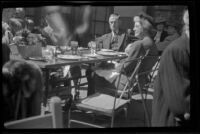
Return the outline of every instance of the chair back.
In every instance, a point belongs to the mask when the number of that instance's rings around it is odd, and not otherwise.
[[[142,104],[144,109],[145,115],[147,121],[147,125],[149,126],[151,125],[150,120],[150,116],[146,105],[146,101],[145,101],[146,99],[149,86],[152,81],[153,76],[152,76],[157,69],[158,71],[157,62],[159,62],[159,56],[146,56],[143,58],[143,62],[145,60],[151,60],[155,62],[155,66],[151,66],[154,64],[152,64],[144,70],[139,70],[136,75],[134,81],[135,81],[139,91],[140,97],[141,95]],[[144,94],[146,95],[144,98],[143,94],[143,90],[145,86],[146,84],[147,86],[147,88],[145,90],[146,93]],[[144,64],[141,64],[141,68],[142,66]],[[147,69],[148,68],[150,69],[148,71]]]
[[[23,119],[9,122],[5,123],[4,122],[4,127],[8,129],[21,129],[38,128],[63,128],[63,118],[62,111],[61,102],[60,98],[56,97],[52,97],[50,101],[50,113],[44,115],[40,115]]]

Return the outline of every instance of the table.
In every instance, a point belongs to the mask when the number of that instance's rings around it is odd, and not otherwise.
[[[38,61],[32,60],[30,61],[35,63],[44,71],[45,75],[45,88],[44,103],[43,101],[45,107],[46,106],[48,93],[49,91],[49,78],[51,69],[52,69],[68,65],[74,65],[89,64],[89,68],[90,67],[95,63],[106,61],[118,60],[126,58],[128,56],[124,55],[108,56],[97,55],[96,57],[84,57],[78,60],[67,60],[56,58],[54,60],[46,62],[44,61]],[[88,50],[84,50],[83,49],[82,54],[88,54],[91,52]],[[86,74],[91,78],[92,69],[88,69],[91,70]],[[11,59],[17,59],[20,57],[11,56]],[[90,87],[88,84],[88,91],[91,91]],[[27,60],[25,61],[29,61],[31,60]]]

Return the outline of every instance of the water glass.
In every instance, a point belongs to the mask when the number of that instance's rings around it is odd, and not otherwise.
[[[47,59],[49,61],[53,59],[54,55],[52,50],[48,48],[43,48],[42,51],[43,58],[44,56],[46,60]]]
[[[78,42],[76,41],[71,41],[71,47],[72,55],[77,55],[78,46]]]
[[[96,54],[96,46],[97,48],[96,42],[94,42],[92,41],[90,45],[91,54],[94,55]]]

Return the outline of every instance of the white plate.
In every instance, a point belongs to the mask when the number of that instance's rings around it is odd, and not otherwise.
[[[116,52],[110,52],[100,51],[96,53],[104,56],[115,56],[119,54]]]
[[[75,55],[58,55],[57,57],[61,59],[70,60],[78,60],[82,58],[81,56]]]
[[[106,52],[113,52],[113,50],[111,49],[101,49],[101,51]]]
[[[91,57],[97,57],[99,55],[97,54],[85,54],[82,56]]]
[[[88,48],[80,47],[79,46],[78,50],[88,50]]]

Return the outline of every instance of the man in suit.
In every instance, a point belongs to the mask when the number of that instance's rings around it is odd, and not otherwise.
[[[124,31],[120,29],[120,15],[116,14],[111,14],[109,18],[109,24],[111,32],[104,35],[98,38],[97,41],[99,44],[101,41],[102,45],[102,48],[107,49],[111,49],[117,51],[124,51],[125,48],[127,44],[126,40],[126,36],[125,32],[122,32]]]

